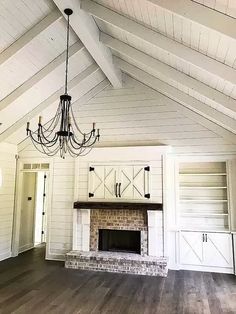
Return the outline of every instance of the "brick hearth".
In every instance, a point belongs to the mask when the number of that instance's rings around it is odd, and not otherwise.
[[[65,267],[67,268],[88,270],[101,271],[113,272],[135,274],[141,275],[158,276],[167,276],[168,271],[167,266],[167,259],[164,257],[152,257],[148,256],[144,257],[138,254],[134,254],[113,252],[85,252],[71,251],[66,257]]]

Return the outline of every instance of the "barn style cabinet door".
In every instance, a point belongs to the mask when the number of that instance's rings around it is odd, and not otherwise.
[[[232,236],[231,234],[223,233],[206,233],[205,235],[204,250],[204,261],[207,266],[220,267],[228,267],[232,268],[233,266],[233,257],[232,240]]]
[[[199,232],[181,232],[180,235],[180,264],[193,265],[203,265],[203,234]]]
[[[135,200],[150,199],[150,167],[146,165],[108,165],[94,165],[90,166],[89,171],[89,189],[88,194],[89,198],[98,199],[110,200],[114,199],[125,200]]]
[[[99,164],[99,166],[93,167],[89,167],[89,188],[88,197],[95,197],[98,199],[104,199],[105,195],[104,181],[105,179],[104,166],[100,166]]]
[[[222,268],[227,268],[232,269],[233,267],[232,236],[228,233],[218,233],[210,232],[206,233],[198,232],[190,232],[186,231],[180,233],[180,264],[185,265],[191,265],[213,267],[213,268],[217,267]]]

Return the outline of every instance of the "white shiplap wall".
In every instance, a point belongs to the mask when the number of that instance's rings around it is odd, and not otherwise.
[[[236,152],[236,147],[205,127],[189,118],[166,103],[162,95],[157,93],[148,87],[125,75],[123,89],[113,89],[110,85],[85,104],[81,104],[76,112],[82,129],[88,129],[95,120],[101,131],[101,141],[98,146],[102,147],[127,146],[172,145],[172,153],[209,153]],[[52,185],[51,214],[49,218],[49,237],[47,257],[51,259],[55,258],[62,259],[65,253],[72,248],[72,233],[74,190],[74,179],[76,170],[72,159],[64,159],[54,158],[51,165]],[[146,158],[153,164],[154,175],[152,180],[153,190],[153,201],[157,202],[162,201],[161,159],[150,153]],[[76,183],[75,199],[86,200],[88,179],[87,161],[81,159],[79,177]],[[43,157],[30,145],[19,153],[22,160],[26,158],[36,160]],[[99,162],[97,158],[89,161]]]
[[[47,242],[46,259],[64,259],[64,254],[72,249],[72,222],[74,194],[74,159],[70,158],[62,159],[58,157],[52,158],[43,157],[31,144],[28,147],[19,153],[20,161],[21,163],[32,161],[32,163],[43,162],[50,162],[49,183],[47,213]]]
[[[69,251],[72,247],[72,226],[74,191],[74,159],[70,158],[63,160],[59,158],[55,158],[53,165],[53,177],[51,211],[49,226],[49,241],[47,251],[47,258],[64,258],[64,254]]]
[[[76,113],[82,128],[87,128],[92,125],[92,122],[96,121],[98,126],[101,130],[102,140],[99,146],[157,145],[171,145],[173,153],[195,152],[202,153],[217,152],[236,151],[236,146],[228,142],[218,135],[197,122],[185,116],[183,112],[178,111],[169,104],[166,97],[133,79],[128,76],[124,76],[124,85],[122,89],[114,90],[110,85],[87,103],[80,106]]]
[[[2,186],[0,186],[0,260],[7,258],[11,256],[11,250],[12,230],[13,220],[14,198],[15,184],[15,180],[16,158],[15,160],[16,148],[12,145],[8,145],[1,143],[0,146],[0,169],[2,173]]]

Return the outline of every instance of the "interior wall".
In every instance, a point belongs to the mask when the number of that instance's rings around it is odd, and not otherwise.
[[[86,103],[78,107],[76,114],[82,128],[91,128],[92,123],[96,121],[96,127],[100,127],[101,141],[101,146],[113,146],[168,145],[172,145],[172,152],[177,154],[182,153],[217,153],[236,152],[236,145],[232,144],[230,140],[226,140],[219,135],[192,119],[192,113],[190,109],[187,117],[184,112],[173,107],[168,98],[150,88],[125,74],[123,88],[119,89],[115,89],[110,85]]]
[[[172,149],[172,154],[186,153],[217,154],[219,153],[236,152],[236,145],[234,145],[195,121],[185,116],[182,112],[178,112],[165,102],[165,98],[148,87],[125,75],[125,81],[122,89],[114,89],[110,86],[99,93],[87,103],[75,108],[78,119],[81,129],[89,130],[94,120],[101,131],[101,141],[98,146],[110,147],[115,146],[162,145],[171,145]],[[75,164],[74,159],[70,158],[63,159],[57,158],[48,159],[38,153],[32,145],[28,145],[26,148],[19,152],[20,158],[26,158],[31,161],[39,159],[48,162],[50,159],[50,172],[52,177],[51,184],[51,202],[49,205],[51,214],[48,218],[48,229],[47,258],[52,259],[63,259],[65,253],[72,249],[72,234],[73,212],[74,192]],[[87,192],[86,165],[81,158],[81,169],[79,173],[78,184],[75,195],[85,201]],[[156,181],[154,180],[155,197],[154,201],[160,201],[162,193],[159,183],[160,172],[156,174]],[[155,156],[147,156],[147,159],[156,160]],[[155,171],[161,170],[158,165]]]
[[[11,247],[12,235],[13,217],[14,203],[15,181],[16,159],[15,160],[16,150],[16,146],[2,143],[0,145],[0,167],[2,175],[2,183],[0,187],[0,261],[11,256]]]

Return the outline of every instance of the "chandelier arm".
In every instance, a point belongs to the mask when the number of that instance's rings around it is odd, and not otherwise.
[[[42,143],[42,141],[37,140],[34,136],[34,135],[38,137],[38,135],[36,135],[36,132],[31,132],[33,131],[29,130],[29,135],[33,142],[34,141],[36,143],[41,145]]]
[[[93,148],[94,147],[89,148],[87,151],[85,150],[83,150],[87,152],[84,153],[82,152],[83,153],[79,155],[81,156],[85,156],[89,154]]]
[[[74,151],[71,147],[71,146],[68,147],[68,151],[70,155],[70,156],[75,157],[79,156],[78,155],[78,151],[76,154]],[[79,152],[80,152],[80,151],[79,150]]]
[[[58,136],[58,135],[56,132],[53,138],[51,139],[47,139],[45,136],[43,130],[42,132],[42,128],[41,131],[39,135],[42,135],[40,136],[41,140],[40,142],[42,142],[42,138],[44,140],[44,144],[49,147],[53,146],[57,142]],[[50,144],[51,144],[52,142],[52,145],[47,145]]]
[[[40,143],[48,147],[52,147],[53,146],[57,143],[58,139],[58,133],[55,133],[54,137],[51,139],[47,139],[49,138],[45,137],[44,132],[43,133],[42,128],[40,134],[39,132],[38,138],[40,141]]]
[[[93,132],[92,130],[89,134],[89,138],[88,136],[87,140],[85,135],[83,145],[85,145],[90,142],[93,136]],[[96,142],[96,137],[95,140]]]
[[[73,134],[74,141],[77,145],[84,145],[89,142],[92,137],[94,133],[93,130],[86,134],[86,133],[81,134],[83,135],[83,139],[81,144],[78,142],[78,139],[75,135],[75,133],[72,126]],[[90,137],[86,139],[86,136],[88,136]]]
[[[29,131],[29,136],[32,140],[32,142],[36,143],[40,145],[41,145],[41,142],[37,140],[34,136],[34,135],[37,135],[30,130]]]
[[[82,145],[78,143],[75,142],[73,138],[73,135],[72,135],[69,140],[71,145],[74,149],[78,149],[82,148]],[[75,144],[78,146],[73,145]]]
[[[94,129],[91,131],[87,133],[83,133],[79,127],[77,123],[75,118],[73,109],[71,108],[70,112],[71,110],[71,116],[72,114],[73,121],[77,130],[83,135],[85,134],[87,137],[91,132],[96,131]]]
[[[71,130],[75,139],[76,139],[77,143],[77,144],[81,145],[81,144],[83,140],[77,136],[76,137],[75,131],[73,125],[71,125]],[[84,137],[84,136],[82,133],[83,137]]]
[[[32,141],[33,144],[36,149],[40,152],[47,155],[48,156],[55,156],[53,155],[57,154],[58,150],[56,151],[50,152],[46,152],[43,146],[39,143],[38,142],[38,146],[36,146],[36,142],[34,141]],[[39,146],[40,148],[41,146],[42,150],[40,150]]]
[[[48,156],[52,156],[56,155],[59,149],[58,147],[57,147],[52,151],[48,149],[47,150],[44,148],[48,148],[46,146],[42,145],[41,146],[41,147],[44,153],[48,155]]]
[[[94,142],[92,142],[88,145],[85,146],[88,147],[88,148],[92,146],[96,143],[97,140],[97,136],[93,141]]]
[[[85,143],[86,145],[89,141],[82,143],[81,144],[77,143],[77,142],[74,137],[74,135],[70,136],[73,138],[74,143],[80,146],[81,147],[85,147],[83,148],[90,147],[95,144],[95,143],[97,139],[97,137],[95,137],[93,141],[89,144],[85,146]]]
[[[52,156],[56,155],[58,153],[59,149],[58,147],[54,148],[56,149],[52,151],[48,150],[45,150],[45,146],[41,145],[41,147],[43,151],[44,155],[45,153],[46,155],[51,157]]]
[[[76,153],[72,148],[72,147],[69,146],[70,154],[72,153],[74,156],[74,157],[77,156],[84,156],[86,155],[82,153],[84,153],[85,150],[86,152],[87,148],[80,147],[79,150],[80,151]],[[90,152],[92,148],[90,148],[88,152]]]
[[[52,132],[51,133],[53,132],[55,128],[58,123],[60,116],[60,112],[59,109],[56,113],[56,115],[49,121],[45,124],[43,125],[43,129],[48,132]],[[50,122],[51,122],[50,125],[46,128],[45,126]],[[51,126],[53,125],[53,127]],[[52,130],[51,128],[52,127]]]
[[[73,121],[76,128],[80,133],[81,135],[85,135],[84,134],[79,127],[76,121],[72,107],[70,110]]]

